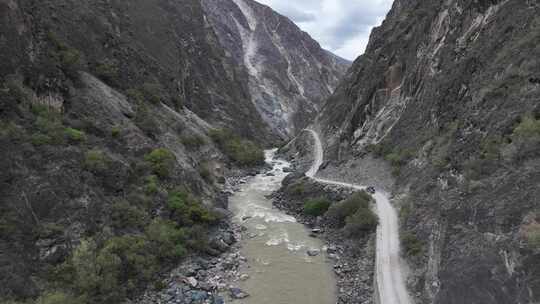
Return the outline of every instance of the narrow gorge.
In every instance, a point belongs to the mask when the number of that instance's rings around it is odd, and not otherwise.
[[[380,13],[384,1],[311,1],[245,0],[0,0],[0,304],[176,303],[181,304],[266,303],[377,304],[540,304],[540,0],[395,0]],[[326,45],[342,55],[354,48],[354,63],[325,49]]]

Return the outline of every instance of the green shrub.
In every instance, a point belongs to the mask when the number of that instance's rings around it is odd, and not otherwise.
[[[112,224],[114,228],[118,229],[131,228],[141,228],[147,225],[148,218],[148,214],[144,211],[135,206],[132,206],[128,201],[123,200],[116,203],[112,205],[111,214]]]
[[[185,189],[177,189],[169,193],[168,200],[168,207],[172,212],[175,219],[180,223],[184,225],[192,225],[196,223],[202,223],[206,224],[215,222],[217,219],[214,213],[204,206],[200,200],[195,197]]]
[[[140,104],[144,102],[144,95],[140,90],[131,88],[131,89],[126,90],[126,95],[130,100],[136,104]]]
[[[332,205],[328,210],[325,216],[336,221],[340,227],[344,226],[348,217],[353,215],[360,209],[365,209],[369,210],[369,204],[371,200],[371,196],[362,190],[361,192],[357,192],[352,195],[347,199],[338,203]]]
[[[144,180],[146,181],[145,188],[145,193],[150,195],[155,194],[159,191],[159,180],[157,176],[155,175],[150,175]]]
[[[159,148],[154,150],[150,153],[145,156],[145,160],[151,164],[152,169],[155,174],[161,178],[168,178],[170,175],[176,164],[176,157],[172,152],[167,149],[163,148]]]
[[[418,239],[414,233],[408,232],[406,232],[401,235],[401,241],[404,252],[409,256],[416,256],[420,255],[423,251],[423,246],[422,242]]]
[[[371,144],[367,146],[366,147],[366,151],[373,153],[376,157],[382,157],[385,155],[392,153],[390,146],[382,143],[378,143],[380,144]]]
[[[135,124],[147,135],[153,137],[159,131],[159,127],[157,122],[154,117],[149,111],[147,107],[143,104],[141,104],[137,107],[137,111],[135,119]]]
[[[208,231],[204,226],[200,225],[195,225],[187,230],[186,228],[187,238],[186,245],[191,249],[196,251],[205,252],[209,248],[209,244]]]
[[[406,165],[408,161],[412,158],[414,154],[412,150],[406,149],[395,149],[394,151],[385,155],[384,158],[385,160],[390,162],[393,168],[393,171],[394,175],[399,175],[401,168]]]
[[[540,249],[540,223],[535,223],[528,225],[526,228],[526,239],[529,247],[533,248],[534,249]]]
[[[224,153],[234,162],[241,166],[254,166],[264,164],[264,152],[258,145],[248,140],[244,140],[230,132],[232,131],[215,129],[210,131],[209,135]]]
[[[371,232],[375,231],[378,224],[378,218],[376,214],[368,208],[359,208],[353,215],[346,218],[346,224],[344,228],[345,234],[350,237],[361,237]]]
[[[199,173],[202,178],[206,181],[210,183],[213,182],[213,176],[212,171],[208,163],[202,163],[199,167]]]
[[[122,298],[122,294],[118,292],[122,290],[119,279],[122,263],[121,258],[107,250],[103,250],[99,251],[96,243],[92,240],[83,240],[78,248],[74,252],[70,261],[71,265],[69,267],[73,269],[73,279],[71,282],[77,291],[90,297],[103,299],[107,303],[114,303]]]
[[[56,112],[51,109],[44,110],[44,107],[34,107],[34,109],[38,109],[36,113],[38,113],[34,125],[38,131],[37,134],[41,134],[46,135],[49,139],[48,145],[49,144],[59,145],[65,143],[65,135],[64,128],[62,124],[60,115]]]
[[[146,100],[154,104],[158,104],[164,100],[164,90],[160,83],[144,83],[142,87],[142,92]]]
[[[82,298],[78,298],[59,291],[54,291],[56,292],[47,292],[41,296],[37,299],[36,298],[35,304],[86,304],[87,302]]]
[[[324,214],[329,208],[331,204],[331,203],[328,199],[324,198],[316,198],[318,199],[314,199],[310,200],[304,204],[304,214],[312,216],[320,216]]]
[[[111,128],[111,136],[114,138],[118,138],[120,136],[121,132],[121,128],[118,126],[113,126],[115,127]]]
[[[479,180],[486,176],[488,176],[499,167],[500,163],[494,160],[482,159],[473,158],[468,160],[464,163],[464,172],[467,179],[472,180]]]
[[[76,76],[76,72],[81,68],[81,53],[76,49],[69,47],[60,51],[59,54],[60,63],[62,68],[66,73],[70,77]]]
[[[86,136],[84,132],[73,128],[65,128],[64,131],[64,133],[67,139],[72,142],[81,142],[85,141]]]
[[[86,151],[85,155],[84,164],[83,164],[85,169],[94,173],[102,173],[108,170],[110,160],[103,151],[96,149]]]
[[[95,68],[95,73],[97,77],[107,82],[114,82],[118,79],[119,75],[119,69],[116,61],[108,60],[110,59],[106,59],[100,62],[99,62]]]
[[[202,136],[198,135],[195,135],[191,136],[186,136],[182,137],[182,144],[185,146],[189,149],[193,150],[198,149],[206,144],[206,142]]]
[[[123,284],[127,288],[129,293],[133,292],[135,288],[142,283],[150,281],[158,272],[160,268],[157,255],[152,252],[160,249],[158,248],[153,248],[151,242],[147,239],[146,235],[125,235],[127,236],[114,237],[106,241],[103,251],[107,251],[121,258],[122,263],[121,272],[121,276],[123,279],[123,283],[127,281],[130,284]]]
[[[47,135],[40,133],[36,133],[38,134],[33,134],[30,139],[31,143],[35,146],[49,145],[53,143],[53,141],[51,137]]]
[[[515,128],[513,132],[513,136],[517,138],[527,139],[528,138],[540,137],[540,120],[535,119],[533,115],[525,115],[521,120],[521,121]]]
[[[158,219],[156,219],[147,227],[146,232],[148,239],[153,245],[153,251],[155,255],[161,259],[169,259],[176,260],[182,257],[186,254],[186,250],[184,244],[187,237],[185,230],[178,228],[175,222]]]
[[[10,121],[11,122],[0,122],[0,139],[6,139],[12,141],[21,141],[26,139],[26,135],[25,130],[17,125]]]
[[[22,82],[15,80],[9,80],[4,83],[4,85],[7,90],[8,95],[12,97],[18,105],[19,104],[27,104],[32,102],[33,98],[32,91],[26,87],[24,85]],[[2,89],[0,86],[0,90]]]
[[[303,181],[300,181],[295,183],[288,188],[288,192],[292,195],[298,197],[300,197],[307,193],[306,192],[305,185]]]

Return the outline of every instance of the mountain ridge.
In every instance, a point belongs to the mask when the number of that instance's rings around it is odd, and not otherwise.
[[[249,78],[250,93],[255,106],[265,122],[269,125],[283,138],[290,137],[303,128],[314,117],[324,98],[330,95],[348,66],[348,62],[325,50],[305,32],[301,31],[292,21],[276,12],[269,7],[250,0],[228,0],[224,1],[204,0],[203,5],[214,30],[232,59],[245,69]]]

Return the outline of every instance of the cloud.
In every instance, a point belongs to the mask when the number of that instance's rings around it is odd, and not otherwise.
[[[272,0],[258,0],[258,1],[271,7],[280,13],[288,17],[296,23],[301,28],[306,31],[324,47],[337,54],[352,61],[364,52],[372,27],[381,23],[392,4],[393,0]]]

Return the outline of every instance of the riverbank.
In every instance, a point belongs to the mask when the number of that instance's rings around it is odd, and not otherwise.
[[[312,232],[311,237],[319,239],[325,243],[325,252],[332,265],[336,278],[337,292],[337,304],[369,304],[374,303],[375,249],[375,232],[363,238],[349,238],[345,237],[342,229],[337,229],[333,223],[321,217],[306,216],[303,211],[304,202],[311,198],[324,197],[334,202],[338,202],[347,198],[356,191],[346,188],[321,184],[296,173],[285,180],[282,188],[272,194],[273,205],[294,217],[301,223],[309,227]],[[304,192],[298,193],[298,185],[302,185]]]
[[[249,294],[238,288],[239,283],[247,278],[246,274],[241,269],[248,269],[247,260],[240,252],[241,246],[240,241],[246,228],[233,221],[233,215],[229,209],[229,198],[240,190],[241,186],[247,183],[249,179],[258,174],[264,174],[270,170],[271,166],[265,165],[257,168],[241,169],[237,168],[229,169],[227,173],[221,197],[222,205],[225,216],[221,223],[211,234],[209,238],[209,251],[214,254],[200,254],[187,257],[174,269],[164,276],[161,281],[157,282],[154,289],[150,289],[134,303],[143,304],[170,303],[185,304],[183,303],[196,304],[200,303],[219,304],[224,303]]]

